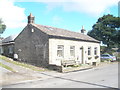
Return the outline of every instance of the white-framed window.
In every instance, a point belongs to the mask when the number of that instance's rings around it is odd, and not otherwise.
[[[9,47],[9,54],[13,54],[13,47]]]
[[[70,55],[71,57],[75,57],[75,46],[70,46]]]
[[[1,46],[0,48],[0,54],[4,53],[3,52],[3,48]]]
[[[64,46],[62,45],[58,45],[57,48],[57,56],[60,57],[64,57]]]
[[[88,47],[88,55],[91,55],[91,47]]]
[[[97,47],[95,47],[94,50],[94,55],[97,55]]]

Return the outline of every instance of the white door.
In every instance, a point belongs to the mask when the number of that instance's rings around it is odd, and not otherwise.
[[[82,64],[84,63],[83,60],[83,47],[80,48],[79,59]]]

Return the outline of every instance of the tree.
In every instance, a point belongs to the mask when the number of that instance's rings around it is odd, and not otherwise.
[[[96,24],[93,25],[92,30],[88,32],[88,35],[98,40],[103,42],[103,44],[107,44],[108,48],[110,48],[114,47],[118,45],[120,45],[120,29],[119,31],[120,27],[120,17],[114,17],[113,15],[107,14],[109,15],[105,15],[102,17],[100,17],[96,23]]]
[[[5,31],[6,27],[5,23],[4,25],[2,19],[0,19],[0,34],[1,34]]]

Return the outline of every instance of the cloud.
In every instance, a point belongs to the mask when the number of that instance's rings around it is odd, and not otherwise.
[[[83,13],[94,16],[98,16],[106,12],[107,11],[109,11],[110,7],[115,6],[113,5],[117,5],[119,0],[69,0],[69,3],[68,0],[62,0],[60,3],[60,0],[57,2],[49,2],[50,1],[48,0],[48,2],[44,2],[45,3],[49,6],[47,6],[48,10],[50,7],[50,10],[54,9],[56,7],[62,7],[65,11],[69,11],[70,12],[74,11],[78,12]]]
[[[58,25],[62,23],[63,21],[63,19],[61,17],[57,16],[53,16],[52,22],[54,25]]]
[[[110,13],[110,9],[109,8],[115,5],[117,5],[119,0],[0,0],[0,18],[2,18],[4,22],[7,26],[7,28],[13,28],[24,27],[26,24],[26,16],[24,12],[25,12],[25,8],[22,8],[14,5],[14,2],[36,2],[45,3],[47,5],[47,9],[50,11],[57,7],[61,7],[64,11],[71,12],[75,11],[78,12],[83,13],[94,16],[99,16],[99,15],[109,11]],[[56,17],[54,20],[55,21],[57,21]]]
[[[70,12],[74,11],[82,13],[84,13],[94,16],[100,16],[98,15],[105,13],[103,12],[109,11],[109,8],[115,5],[118,5],[119,0],[16,0],[14,1],[21,2],[42,2],[47,4],[48,11],[49,10],[51,10],[57,7],[62,7],[65,11],[69,11]]]
[[[11,0],[0,0],[0,18],[2,18],[2,19],[6,25],[8,29],[9,28],[16,28],[25,26],[26,24],[25,19],[26,21],[26,15],[24,14],[25,10],[25,9],[14,5],[14,0],[9,1]]]
[[[50,11],[57,7],[62,7],[64,11],[73,12],[73,11],[83,13],[94,16],[98,16],[104,13],[109,11],[110,13],[110,7],[115,6],[113,5],[118,5],[119,0],[14,0],[17,2],[38,2],[47,4],[47,8],[49,12]]]

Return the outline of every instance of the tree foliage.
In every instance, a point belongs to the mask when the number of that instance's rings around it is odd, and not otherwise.
[[[103,44],[108,44],[106,45],[110,48],[120,45],[120,17],[114,17],[113,15],[107,14],[109,15],[105,15],[102,17],[100,17],[96,23],[96,24],[93,25],[92,30],[88,32],[88,35],[98,40],[103,42]]]
[[[5,23],[4,25],[2,19],[0,19],[0,34],[1,34],[5,31],[6,27]]]

